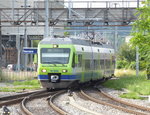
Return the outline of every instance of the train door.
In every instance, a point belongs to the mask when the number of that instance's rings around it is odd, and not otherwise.
[[[106,55],[107,57],[106,53],[103,53],[103,60],[102,58],[103,62],[103,74],[105,78],[106,75]]]
[[[81,62],[82,60],[81,71],[81,82],[84,82],[85,80],[85,55],[83,51],[81,55],[82,55]]]
[[[91,78],[90,77],[91,81],[94,76],[95,78],[94,73],[95,69],[95,65],[93,64],[95,64],[94,59],[94,49],[91,45],[91,51],[90,55],[91,55],[90,62],[90,66],[91,74],[90,76]],[[96,61],[96,60],[95,59],[95,61]]]
[[[82,53],[79,53],[77,54],[78,62],[76,70],[78,70],[76,72],[77,76],[79,76],[80,81],[84,81],[85,80],[81,77],[84,77],[83,66],[83,57]]]

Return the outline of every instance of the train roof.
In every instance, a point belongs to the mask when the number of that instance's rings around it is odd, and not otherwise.
[[[81,45],[90,46],[91,44],[91,46],[108,48],[112,48],[111,44],[103,44],[99,42],[93,42],[90,40],[83,39],[79,38],[50,38],[49,37],[42,39],[40,42],[40,44],[68,44]]]

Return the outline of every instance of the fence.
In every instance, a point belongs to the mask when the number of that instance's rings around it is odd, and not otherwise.
[[[11,81],[29,80],[33,79],[37,77],[37,65],[35,64],[36,63],[30,62],[26,68],[25,68],[23,64],[19,64],[18,66],[17,61],[18,61],[17,56],[18,52],[17,54],[17,49],[15,48],[5,48],[5,52],[2,57],[3,57],[2,60],[3,64],[2,62],[2,68],[0,74],[0,81],[8,82]],[[22,58],[24,57],[22,56],[21,56]]]

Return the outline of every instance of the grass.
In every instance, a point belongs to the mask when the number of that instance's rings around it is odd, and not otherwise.
[[[136,75],[136,71],[135,70],[127,69],[118,69],[120,70],[116,69],[115,71],[115,75],[116,77],[120,77],[129,76],[130,75],[131,76],[135,76]],[[145,71],[142,71],[138,74],[142,76],[147,74],[145,72]]]
[[[2,87],[0,87],[0,91],[3,92],[20,92],[24,90],[33,90],[41,88],[40,87],[40,82],[39,84],[38,80],[30,80],[28,81],[16,81],[12,83],[8,84],[8,86]]]
[[[28,85],[35,86],[39,86],[39,81],[37,80],[31,80],[29,81],[21,81],[23,82],[17,81],[13,82],[13,85]]]
[[[1,74],[1,71],[0,74],[0,81],[3,82],[4,82],[8,85],[4,87],[5,86],[0,87],[0,91],[3,92],[20,92],[24,90],[28,90],[39,89],[40,87],[40,82],[39,84],[38,80],[32,80],[37,76],[37,72],[33,71],[34,72],[26,71],[20,71],[20,72],[8,70],[7,69],[3,69]]]
[[[118,90],[122,90],[124,88],[128,90],[129,92],[125,94],[120,95],[120,97],[126,98],[139,99],[143,99],[139,96],[142,95],[150,95],[150,80],[147,80],[146,74],[143,72],[140,73],[139,76],[137,76],[135,75],[135,71],[131,70],[126,70],[126,72],[124,73],[125,70],[116,70],[120,72],[116,72],[115,74],[117,75],[117,74],[119,75],[119,79],[111,80],[108,81],[103,84],[105,87],[112,88]],[[122,74],[121,72],[122,71]]]

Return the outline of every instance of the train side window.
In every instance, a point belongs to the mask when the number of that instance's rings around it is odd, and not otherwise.
[[[89,70],[90,68],[90,60],[85,60],[85,70]]]
[[[82,51],[84,51],[84,48],[82,46]]]
[[[105,65],[104,67],[104,60],[102,60],[104,59],[100,60],[101,69],[104,69]]]
[[[82,55],[80,53],[78,56],[78,63],[79,61],[78,66],[81,67],[82,65]]]
[[[112,56],[112,63],[114,69],[115,67],[115,56]]]
[[[72,64],[73,69],[75,66],[75,53],[73,53]]]
[[[95,70],[98,69],[99,65],[99,61],[98,60],[94,60],[94,68]]]
[[[110,65],[110,60],[106,59],[106,67],[108,70],[111,66]]]

